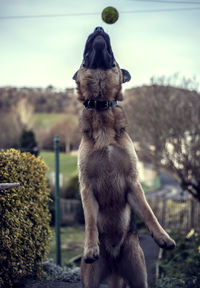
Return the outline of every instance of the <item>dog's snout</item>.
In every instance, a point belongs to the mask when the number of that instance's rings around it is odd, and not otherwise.
[[[99,33],[104,32],[104,29],[103,28],[98,26],[98,27],[95,28],[94,32],[101,32]]]

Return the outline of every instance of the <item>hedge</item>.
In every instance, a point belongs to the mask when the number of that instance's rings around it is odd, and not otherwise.
[[[41,159],[37,158],[29,153],[22,153],[13,149],[5,151],[1,149],[0,154],[0,183],[6,183],[19,182],[21,186],[8,190],[1,190],[0,193],[0,287],[12,287],[14,283],[25,277],[40,277],[42,272],[42,264],[46,255],[51,234],[49,223],[50,221],[50,215],[48,210],[49,194],[49,190],[47,187],[46,176],[47,166]]]

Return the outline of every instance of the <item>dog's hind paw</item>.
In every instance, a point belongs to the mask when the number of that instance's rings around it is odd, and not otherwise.
[[[93,247],[87,248],[85,248],[84,255],[84,259],[85,263],[89,263],[87,264],[95,262],[99,257],[99,247],[98,245]]]

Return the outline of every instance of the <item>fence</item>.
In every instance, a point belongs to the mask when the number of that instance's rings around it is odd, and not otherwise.
[[[193,227],[196,231],[200,231],[200,203],[194,199],[189,198],[187,199],[170,199],[163,197],[151,197],[150,194],[147,198],[147,200],[159,221],[165,229],[175,229],[179,230],[190,231]]]

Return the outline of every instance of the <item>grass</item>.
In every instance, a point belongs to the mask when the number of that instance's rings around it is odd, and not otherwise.
[[[64,116],[64,114],[52,113],[35,113],[34,116],[33,120],[34,122],[34,127],[38,128],[45,127],[50,127],[54,126],[56,122],[61,121]]]
[[[60,153],[60,173],[62,173],[64,178],[64,182],[66,182],[69,177],[73,174],[77,173],[77,156],[64,153]],[[49,168],[49,172],[55,171],[54,170],[54,152],[51,152],[41,151],[40,154],[41,159],[46,163]]]
[[[70,259],[81,254],[82,254],[83,250],[84,242],[84,226],[76,226],[72,227],[61,227],[61,249],[62,265],[69,265],[70,263]],[[48,255],[48,258],[53,258],[55,262],[56,260],[56,245],[55,234],[50,244],[50,251]]]
[[[73,122],[77,124],[78,120],[78,118],[77,116],[73,114],[55,113],[35,113],[33,116],[33,125],[36,129],[39,128],[47,128],[45,127],[52,128],[56,123],[66,120],[70,119],[70,122]]]

